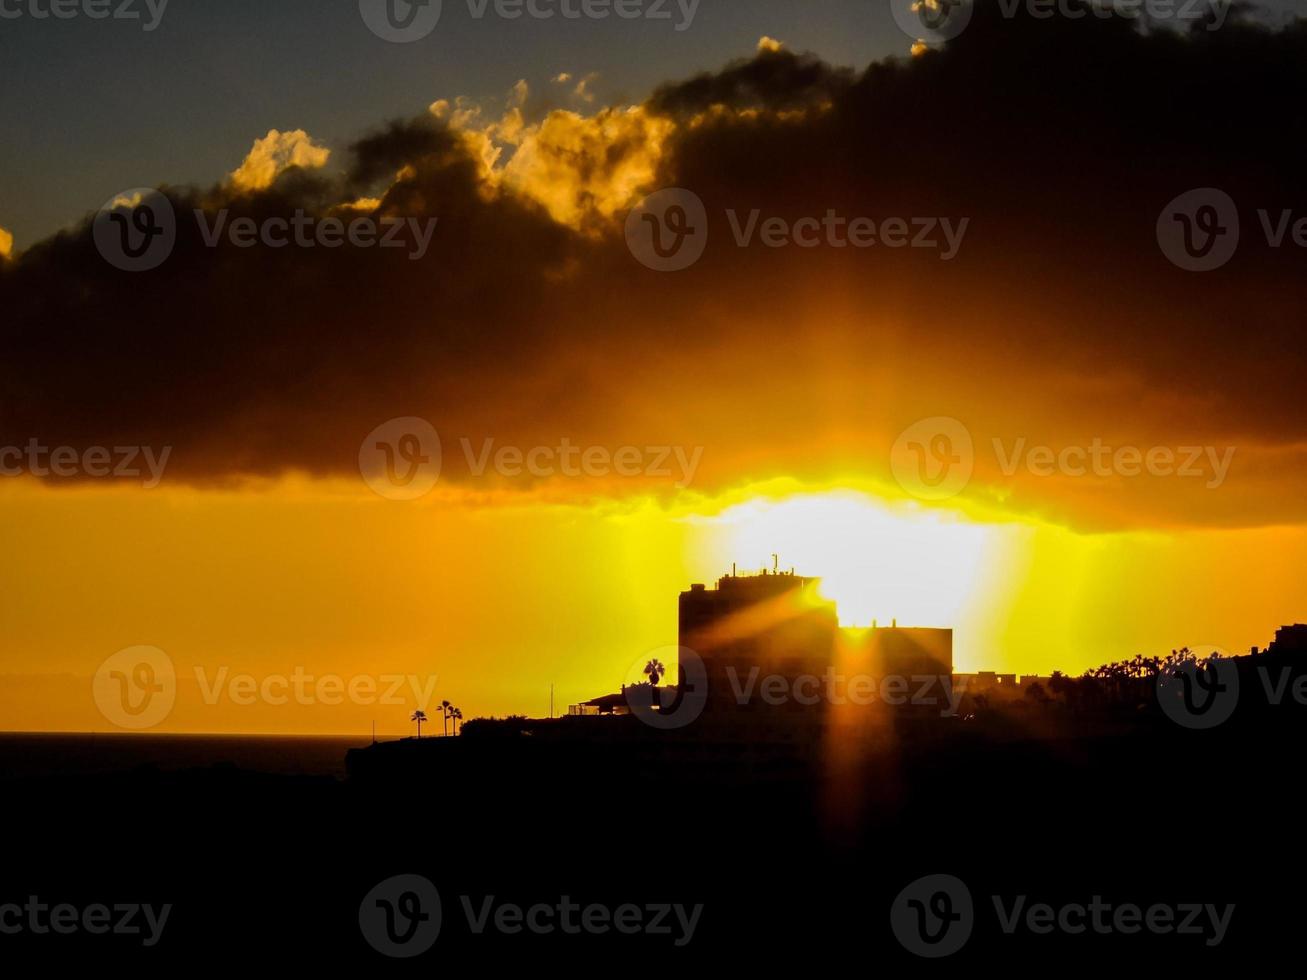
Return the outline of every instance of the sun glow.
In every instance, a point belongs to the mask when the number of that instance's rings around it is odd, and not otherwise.
[[[760,499],[730,507],[719,515],[727,561],[739,561],[742,571],[771,566],[773,553],[779,556],[781,569],[822,577],[821,594],[837,602],[842,625],[866,626],[872,623],[953,627],[990,583],[997,563],[997,536],[993,528],[944,512],[895,507],[855,491],[797,495],[779,500]]]

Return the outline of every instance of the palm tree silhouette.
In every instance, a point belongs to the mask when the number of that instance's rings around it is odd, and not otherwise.
[[[421,738],[421,729],[422,723],[428,720],[426,713],[422,710],[416,710],[413,714],[410,720],[417,722],[418,736],[416,737]]]
[[[666,674],[666,667],[656,658],[650,660],[643,669],[643,673],[649,677],[651,686],[656,687],[661,679]]]
[[[455,707],[451,709],[451,716],[454,721],[454,734],[458,735],[458,725],[463,717],[463,714],[459,708]]]
[[[441,701],[442,725],[442,735],[448,735],[447,724],[447,720],[452,709],[451,703],[447,700]]]

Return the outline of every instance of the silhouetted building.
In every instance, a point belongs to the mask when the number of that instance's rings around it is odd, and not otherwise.
[[[1307,653],[1307,625],[1301,624],[1281,626],[1276,631],[1275,637],[1266,652],[1270,654],[1288,654]]]
[[[1000,673],[992,671],[981,671],[973,673],[954,673],[953,678],[953,685],[957,689],[971,696],[982,695],[988,698],[1004,700],[1023,698],[1031,694],[1031,689],[1037,686],[1047,694],[1052,680],[1051,676],[1029,675],[1018,675],[1014,673]]]
[[[695,652],[702,659],[709,709],[717,711],[765,707],[803,710],[824,702],[832,680],[859,677],[879,684],[889,678],[935,678],[948,682],[952,672],[952,630],[900,626],[841,629],[835,604],[818,593],[819,580],[788,573],[764,573],[752,576],[724,575],[712,590],[698,583],[679,596],[679,645]],[[682,667],[681,683],[692,682]]]
[[[631,706],[628,697],[627,687],[624,683],[618,693],[601,696],[582,703],[570,705],[567,714],[572,717],[586,717],[611,715],[624,716],[631,713]],[[653,705],[672,704],[677,696],[677,685],[660,685],[652,693],[650,699]]]

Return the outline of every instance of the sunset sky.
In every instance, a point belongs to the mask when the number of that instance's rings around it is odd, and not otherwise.
[[[1307,615],[1307,409],[1301,396],[1307,248],[1267,243],[1258,211],[1307,218],[1307,172],[1294,152],[1305,123],[1258,96],[1307,84],[1307,32],[1274,3],[1211,34],[1139,33],[1129,21],[977,17],[958,39],[913,56],[886,3],[702,2],[693,24],[477,21],[451,0],[433,36],[390,45],[368,32],[355,3],[171,3],[157,32],[112,22],[0,22],[0,84],[8,149],[0,161],[0,425],[1,510],[0,730],[114,730],[91,697],[91,678],[111,654],[138,645],[164,650],[178,673],[177,705],[156,731],[405,733],[414,704],[236,703],[219,676],[421,677],[469,716],[548,712],[614,689],[654,652],[676,643],[676,593],[729,571],[780,565],[823,578],[846,622],[952,626],[957,669],[1075,673],[1112,659],[1206,644],[1240,653]],[[437,218],[427,250],[415,261],[400,249],[206,246],[192,212],[206,215]],[[957,250],[736,245],[732,222],[758,218],[941,218],[966,231]],[[99,255],[91,220],[103,203],[132,188],[159,188],[177,212],[177,247],[159,269],[123,273]],[[1220,188],[1238,205],[1239,251],[1212,273],[1179,269],[1158,246],[1158,215],[1192,188]],[[647,269],[627,245],[627,215],[660,188],[686,188],[704,202],[709,230],[703,259],[677,272]],[[440,481],[418,500],[390,499],[360,459],[392,419],[425,419],[439,435]],[[46,473],[26,462],[33,439],[43,447],[171,447],[157,478]],[[942,447],[970,476],[945,495],[916,479],[917,456]]]

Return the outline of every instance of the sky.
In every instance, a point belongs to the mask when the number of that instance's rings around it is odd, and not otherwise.
[[[749,53],[764,33],[786,38],[797,48],[816,50],[835,63],[863,65],[873,58],[906,51],[907,43],[884,4],[853,0],[807,3],[796,0],[701,0],[687,29],[679,32],[680,12],[671,21],[474,18],[465,2],[446,0],[438,28],[420,42],[393,45],[374,36],[361,19],[357,0],[223,0],[169,0],[156,30],[146,32],[137,21],[21,19],[0,23],[0,87],[5,93],[4,125],[8,143],[23,150],[0,158],[0,225],[12,230],[21,248],[82,217],[121,189],[168,181],[207,183],[238,165],[253,140],[271,129],[305,129],[332,146],[345,143],[383,119],[414,114],[441,97],[502,98],[521,78],[538,87],[559,74],[598,75],[593,88],[607,101],[640,100],[662,81],[716,68],[728,59]]]
[[[450,2],[435,33],[412,45],[386,44],[361,25],[356,4],[173,4],[156,33],[113,22],[0,21],[5,131],[21,135],[0,160],[0,326],[0,596],[0,729],[113,730],[124,720],[92,696],[120,650],[155,649],[178,680],[174,707],[152,730],[403,734],[421,690],[476,714],[543,714],[631,681],[651,654],[675,661],[677,592],[729,570],[781,565],[822,578],[849,626],[888,621],[954,628],[957,669],[1076,673],[1110,660],[1191,645],[1241,652],[1306,614],[1298,576],[1307,548],[1307,417],[1300,399],[1304,253],[1290,228],[1304,196],[1303,130],[1268,93],[1302,90],[1307,32],[1230,23],[1209,35],[1142,34],[1123,21],[977,17],[956,40],[918,50],[879,4],[703,3],[693,25],[477,22]],[[1184,268],[1167,230],[1192,191],[1242,237],[1210,272]],[[400,249],[257,238],[298,214],[315,229],[371,221],[399,231]],[[114,243],[145,205],[175,217],[165,256],[138,271]],[[661,252],[649,235],[675,230],[683,206],[700,252]],[[323,678],[402,687],[400,700],[324,692]],[[1260,212],[1287,219],[1280,248],[1263,232]],[[876,245],[851,242],[856,221],[875,223]],[[309,691],[286,702],[274,692],[309,675]],[[895,221],[921,247],[891,246]]]
[[[209,183],[236,166],[252,140],[272,129],[306,129],[329,145],[341,145],[381,119],[412,114],[441,97],[499,98],[523,78],[537,88],[564,71],[580,78],[597,73],[592,89],[606,102],[638,101],[664,81],[718,68],[730,58],[748,54],[762,35],[783,38],[793,49],[814,51],[833,64],[863,67],[871,60],[905,52],[910,44],[891,15],[891,0],[699,0],[689,21],[669,0],[670,21],[475,17],[467,0],[446,0],[437,29],[420,42],[393,45],[374,36],[361,19],[357,0],[223,0],[167,0],[157,25],[144,0],[133,0],[140,19],[13,19],[0,21],[0,90],[6,95],[3,120],[10,151],[0,157],[0,222],[22,248],[85,216],[122,188],[173,182]],[[1293,0],[1255,0],[1270,21],[1282,20],[1293,8]],[[8,0],[9,7],[46,9],[46,0]]]

